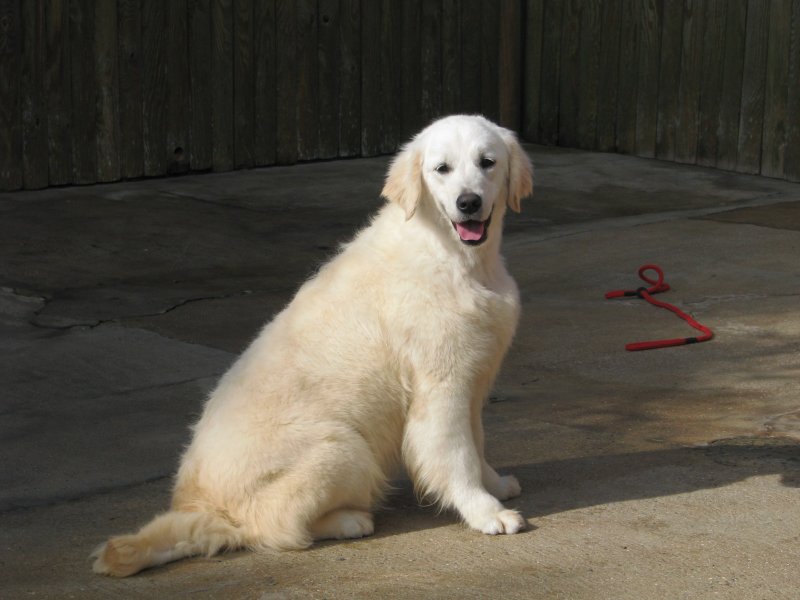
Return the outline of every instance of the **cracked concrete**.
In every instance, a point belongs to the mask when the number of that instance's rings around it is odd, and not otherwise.
[[[86,556],[106,536],[134,528],[168,505],[171,474],[204,398],[219,376],[304,279],[376,210],[387,157],[0,195],[0,415],[0,598],[353,598],[793,598],[800,584],[796,566],[800,557],[800,318],[796,307],[800,288],[800,186],[786,182],[616,155],[531,146],[537,190],[520,215],[508,215],[505,245],[506,262],[520,284],[524,306],[518,336],[485,412],[490,462],[520,478],[524,494],[512,503],[527,517],[531,529],[514,537],[487,537],[467,530],[450,515],[418,504],[404,479],[376,517],[376,536],[361,541],[321,544],[301,553],[233,554],[181,562],[122,581],[93,576]],[[717,334],[708,344],[627,354],[625,342],[692,334],[684,322],[637,299],[604,300],[605,290],[638,287],[637,267],[650,261],[662,265],[672,290],[659,297],[689,311]]]

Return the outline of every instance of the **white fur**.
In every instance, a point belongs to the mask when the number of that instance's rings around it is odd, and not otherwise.
[[[532,188],[530,163],[512,133],[480,117],[454,116],[437,121],[415,137],[393,161],[383,193],[390,200],[364,230],[300,289],[294,299],[262,332],[220,382],[207,403],[178,471],[171,511],[158,517],[136,534],[114,538],[96,551],[95,572],[121,576],[192,554],[212,554],[224,548],[303,548],[315,539],[360,537],[374,532],[370,511],[381,500],[387,481],[400,461],[404,463],[418,490],[457,510],[470,527],[489,534],[518,532],[526,526],[522,517],[499,502],[521,493],[514,476],[500,477],[484,460],[481,410],[516,327],[519,309],[518,291],[499,254],[505,206],[515,209]],[[484,198],[479,220],[492,216],[486,241],[477,247],[461,243],[452,222],[460,218],[454,203],[459,193],[474,192]],[[490,169],[480,168],[480,159],[488,155],[496,162]],[[446,161],[452,169],[443,175],[434,169]]]

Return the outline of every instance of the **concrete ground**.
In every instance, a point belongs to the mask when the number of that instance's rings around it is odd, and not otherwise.
[[[381,158],[0,195],[0,598],[570,598],[798,598],[800,591],[800,186],[786,182],[614,155],[530,146],[536,169],[536,193],[521,215],[508,215],[505,251],[508,265],[520,284],[524,305],[519,333],[486,411],[489,461],[520,479],[524,494],[508,504],[520,509],[531,525],[525,534],[491,537],[467,530],[452,514],[417,504],[405,481],[376,517],[377,534],[367,540],[322,543],[305,552],[256,554],[241,552],[180,562],[121,581],[91,574],[88,553],[110,534],[128,532],[167,506],[172,472],[205,395],[265,321],[288,301],[296,287],[375,210],[387,159]],[[638,353],[624,351],[626,341],[694,335],[684,322],[637,299],[603,300],[605,290],[638,287],[637,268],[648,261],[662,265],[673,290],[660,298],[682,307],[715,330],[716,338],[709,343]]]

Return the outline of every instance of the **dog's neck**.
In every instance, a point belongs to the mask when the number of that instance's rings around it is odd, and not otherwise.
[[[421,202],[416,214],[411,218],[420,220],[433,243],[444,254],[449,257],[458,256],[463,269],[474,279],[486,285],[490,285],[491,274],[498,272],[498,262],[502,267],[503,261],[500,251],[502,241],[503,221],[505,206],[496,206],[490,225],[487,239],[481,244],[477,246],[465,244],[459,240],[448,218],[433,205],[433,200],[428,197],[427,201]]]

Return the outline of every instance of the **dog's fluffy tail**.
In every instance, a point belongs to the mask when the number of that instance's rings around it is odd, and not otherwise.
[[[243,546],[243,535],[242,530],[220,515],[210,512],[185,512],[171,511],[157,517],[135,534],[115,537],[98,547],[91,555],[94,559],[93,570],[97,573],[120,577],[132,575],[144,569],[194,555],[213,555],[224,549],[233,549]]]

